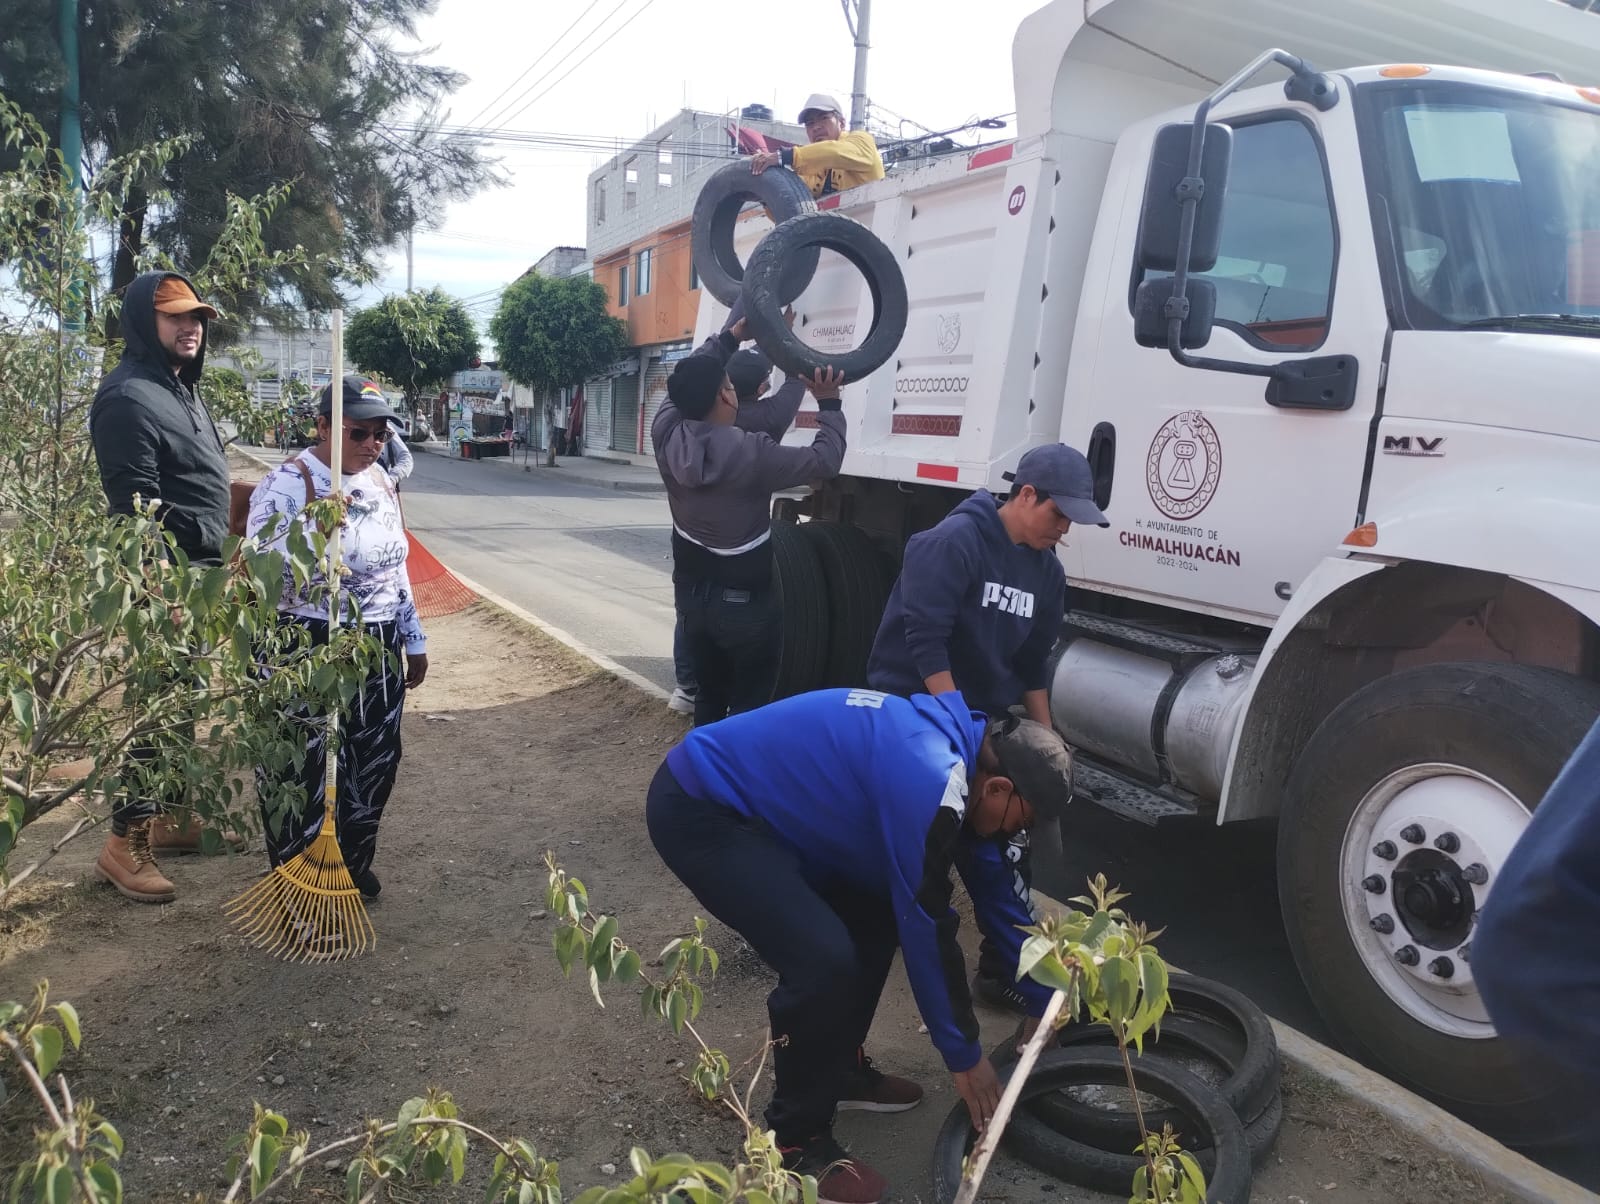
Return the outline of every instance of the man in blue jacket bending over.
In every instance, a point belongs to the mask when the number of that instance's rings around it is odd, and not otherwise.
[[[780,978],[768,1001],[777,1084],[766,1117],[793,1170],[819,1176],[820,1199],[838,1204],[877,1204],[888,1187],[881,1174],[845,1154],[830,1135],[835,1108],[901,1112],[921,1102],[919,1086],[875,1071],[861,1053],[897,945],[925,1024],[977,1126],[987,1122],[999,1100],[1000,1084],[979,1043],[951,901],[951,868],[962,874],[981,929],[1016,966],[1030,915],[1001,851],[1005,841],[1032,821],[1059,816],[1071,795],[1071,755],[1055,731],[1015,715],[993,720],[970,709],[959,693],[903,698],[865,690],[839,689],[798,696],[697,729],[668,754],[650,787],[646,815],[651,838],[665,862],[712,914],[740,933]],[[1029,978],[1021,984],[1033,1016],[1041,1016],[1051,993]]]
[[[959,504],[942,522],[908,540],[900,576],[893,589],[870,654],[867,681],[872,688],[902,695],[959,691],[975,709],[997,716],[1020,704],[1028,717],[1049,728],[1048,657],[1057,639],[1065,611],[1065,575],[1055,549],[1073,523],[1107,526],[1107,519],[1095,503],[1093,474],[1083,454],[1058,442],[1027,451],[1011,474],[1012,491],[1004,501],[981,489]],[[974,988],[983,1001],[1021,1013],[1027,1009],[999,946],[984,939]],[[1031,877],[1027,833],[1021,833],[1006,851],[1025,897]]]

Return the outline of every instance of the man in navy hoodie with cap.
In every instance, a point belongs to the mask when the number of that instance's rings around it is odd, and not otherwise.
[[[1093,474],[1083,454],[1059,442],[1029,450],[1008,477],[1013,487],[1004,501],[981,489],[961,503],[937,526],[910,538],[869,659],[868,682],[872,688],[905,696],[924,692],[938,696],[958,689],[973,708],[1001,716],[1018,704],[1033,721],[1051,727],[1046,661],[1057,639],[1065,610],[1065,574],[1054,550],[1073,524],[1109,525],[1094,499]],[[975,989],[989,1003],[1021,1011],[1025,1002],[992,941],[984,940]],[[1007,850],[1023,894],[1031,880],[1025,832]]]

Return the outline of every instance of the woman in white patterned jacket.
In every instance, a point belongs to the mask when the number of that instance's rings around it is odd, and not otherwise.
[[[348,506],[341,532],[341,558],[348,571],[340,586],[344,597],[358,604],[363,625],[393,654],[365,682],[349,713],[341,716],[337,812],[338,839],[347,868],[363,896],[373,900],[382,888],[372,869],[380,818],[393,786],[401,756],[401,723],[406,692],[422,684],[428,669],[425,636],[419,620],[406,567],[408,546],[395,489],[376,461],[396,417],[376,384],[354,374],[343,377],[343,430],[332,431],[331,383],[323,392],[317,421],[318,443],[275,468],[253,492],[246,531],[266,547],[281,546],[308,500],[332,495],[331,438],[342,437],[343,480],[340,488]],[[324,740],[320,733],[313,737],[303,769],[297,775],[307,797],[302,812],[284,816],[275,834],[269,816],[263,816],[270,862],[274,867],[296,856],[319,831],[324,812]],[[309,629],[315,643],[327,642],[328,607],[298,591],[288,567],[278,617]],[[257,774],[264,785],[272,780],[264,767]],[[354,609],[345,605],[346,622],[352,621]]]

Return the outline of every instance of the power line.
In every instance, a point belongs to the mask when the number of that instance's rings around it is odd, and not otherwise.
[[[469,126],[497,106],[499,102],[543,61],[582,20],[598,6],[598,0],[593,0],[557,38],[510,83],[472,117],[466,120],[463,124]]]
[[[567,62],[619,12],[628,4],[631,0],[618,0],[617,4],[609,11],[591,29],[512,100],[501,105],[497,111],[495,119],[505,120],[506,111],[523,101],[528,95],[537,89]],[[601,41],[600,47],[610,40],[609,37]]]
[[[655,0],[645,0],[643,5],[571,68],[528,102],[514,112],[501,118],[506,121],[513,120],[546,95],[619,35],[641,15],[652,6]]]

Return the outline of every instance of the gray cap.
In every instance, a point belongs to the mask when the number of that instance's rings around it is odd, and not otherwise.
[[[815,93],[808,97],[799,115],[798,121],[803,124],[807,121],[809,112],[832,112],[843,118],[843,111],[837,99],[827,94]]]
[[[769,379],[773,366],[771,360],[756,348],[742,348],[729,358],[726,369],[727,375],[740,399],[747,399],[752,397],[763,381]]]
[[[1039,819],[1048,820],[1061,817],[1073,798],[1073,763],[1071,751],[1058,732],[1035,721],[1013,714],[991,720],[986,733],[1000,765],[1000,773],[1011,780],[1017,791],[1033,808]]]
[[[1083,454],[1065,444],[1055,443],[1032,449],[1023,455],[1016,470],[1002,475],[1018,489],[1028,484],[1055,502],[1063,515],[1075,523],[1108,527],[1109,521],[1095,502],[1093,472]]]

